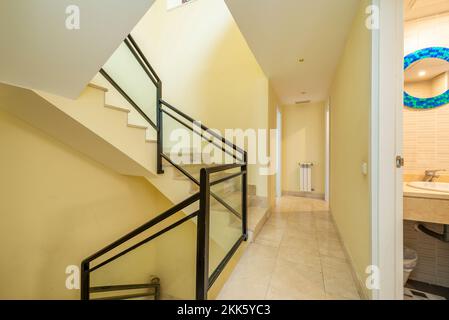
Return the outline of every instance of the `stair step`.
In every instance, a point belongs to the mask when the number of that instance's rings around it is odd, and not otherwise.
[[[249,241],[252,242],[255,240],[258,234],[261,230],[265,223],[268,219],[270,215],[269,213],[269,209],[268,208],[260,207],[249,207],[248,210],[248,225]]]
[[[183,181],[189,181],[190,183],[191,179],[190,178],[184,175],[180,176],[177,176],[173,178],[174,180]],[[192,177],[195,178],[195,176]]]
[[[132,124],[128,123],[127,126],[129,127],[141,129],[145,130],[148,129],[148,126],[146,126],[138,124]]]
[[[88,86],[89,87],[100,90],[105,92],[105,93],[109,91],[108,89],[104,87],[93,83],[89,83]]]
[[[108,108],[118,111],[124,112],[126,113],[130,113],[130,110],[124,107],[121,107],[108,104],[105,104],[105,107]]]

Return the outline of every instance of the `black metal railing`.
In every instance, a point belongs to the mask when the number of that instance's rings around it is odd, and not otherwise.
[[[223,137],[217,133],[173,106],[166,102],[162,100],[160,102],[162,107],[158,111],[161,115],[164,114],[171,118],[196,135],[207,142],[212,144],[223,152],[232,157],[235,161],[246,162],[246,151],[237,146]],[[229,148],[233,151],[235,152],[230,152]],[[163,141],[163,137],[160,139]]]
[[[122,285],[114,285],[104,286],[90,287],[89,292],[91,294],[107,294],[106,296],[98,298],[93,298],[90,300],[119,300],[142,299],[146,299],[152,296],[154,300],[160,300],[160,279],[154,276],[149,283],[140,284]],[[137,293],[129,293],[135,291],[141,291]]]
[[[132,240],[137,238],[153,227],[156,226],[199,200],[199,194],[195,194],[182,202],[174,206],[165,212],[157,216],[148,222],[105,247],[82,261],[81,266],[81,300],[89,300],[92,289],[90,285],[90,278],[92,273],[102,268],[123,256],[149,242],[157,238],[178,226],[192,219],[198,215],[198,211],[181,219],[160,231],[157,232],[138,240],[138,242],[129,246],[126,248],[113,253],[111,257],[107,258],[100,262],[92,266],[93,262],[109,254],[119,248],[120,246],[125,245]]]
[[[162,99],[162,83],[159,77],[131,35],[124,40],[126,47],[131,53],[156,89],[155,113],[156,119],[151,118],[104,68],[99,71],[123,97],[157,132],[157,174],[164,174],[163,165],[164,160],[171,165],[199,187],[199,192],[171,208],[150,221],[85,259],[81,265],[81,299],[90,300],[93,293],[138,289],[154,289],[152,293],[146,293],[139,297],[152,296],[159,300],[162,283],[119,284],[98,286],[91,286],[91,275],[100,270],[108,267],[111,263],[131,254],[146,244],[157,239],[185,223],[196,219],[196,275],[195,298],[201,300],[207,299],[207,292],[219,276],[242,242],[247,240],[248,192],[248,179],[247,152],[241,148],[173,106]],[[200,164],[199,178],[194,175],[164,152],[164,116],[196,135],[204,142],[209,143],[222,152],[230,159],[232,163],[224,163]],[[233,215],[241,225],[241,229],[229,248],[227,247],[216,267],[210,270],[209,248],[211,220],[211,211],[213,219],[215,214],[211,209],[211,200],[215,201],[224,208],[223,210]],[[240,195],[240,210],[236,209],[225,199],[211,189],[238,179],[241,185],[236,187]],[[185,211],[193,205],[198,205],[198,209],[173,223],[164,226],[176,213]],[[114,297],[138,298],[141,293],[120,295]],[[166,226],[158,231],[150,232],[153,227]],[[213,178],[219,174],[218,178]]]
[[[225,165],[201,169],[200,180],[200,207],[198,219],[198,239],[197,262],[196,295],[196,300],[206,300],[208,291],[214,283],[232,257],[239,247],[242,242],[247,240],[247,213],[242,214],[242,231],[241,235],[236,241],[232,247],[223,258],[216,269],[210,275],[209,268],[209,254],[210,224],[211,208],[210,204],[211,192],[211,186],[233,179],[235,175],[211,182],[210,176],[215,173],[235,168],[241,169],[238,175],[243,177],[242,182],[242,198],[243,208],[247,206],[246,202],[247,176],[247,165],[233,164],[231,165]]]
[[[211,195],[211,187],[232,179],[238,176],[242,176],[242,199],[243,207],[247,206],[245,194],[247,175],[246,165],[238,164],[233,164],[201,169],[200,192],[171,208],[150,221],[85,259],[81,265],[81,299],[86,300],[92,299],[90,294],[102,292],[156,287],[150,284],[131,284],[91,286],[91,275],[102,268],[121,258],[183,224],[197,217],[197,232],[196,283],[195,298],[199,300],[207,300],[207,293],[243,241],[247,240],[247,215],[243,215],[241,221],[241,234],[213,271],[209,272],[209,255],[211,207],[210,203]],[[147,235],[144,234],[154,227],[159,225],[190,206],[199,203],[199,210],[178,220],[166,227]],[[235,168],[240,169],[238,173],[213,181],[210,178],[212,174]],[[122,297],[131,298],[139,297],[139,294],[114,297],[117,298]],[[159,286],[164,284],[158,284],[156,297],[159,297],[160,291]],[[140,294],[141,298],[145,296]]]

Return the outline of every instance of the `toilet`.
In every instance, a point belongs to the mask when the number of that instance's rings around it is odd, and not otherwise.
[[[404,264],[403,262],[404,270],[404,285],[406,284],[408,280],[410,275],[416,266],[417,264],[418,259],[418,255],[416,251],[412,249],[405,247],[403,253],[404,257]]]

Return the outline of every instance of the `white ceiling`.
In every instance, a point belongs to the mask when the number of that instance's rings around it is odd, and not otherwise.
[[[134,0],[130,1],[118,0],[42,0],[36,1],[0,0],[0,82],[31,89],[36,89],[71,98],[77,97],[85,86],[93,77],[112,54],[121,42],[153,4],[154,0]],[[65,23],[67,18],[66,9],[70,5],[78,5],[80,10],[80,30],[68,30]]]
[[[265,73],[271,80],[275,90],[284,104],[292,104],[301,100],[322,101],[327,98],[332,79],[345,44],[348,33],[360,1],[355,0],[246,0],[225,0],[232,14],[255,56]],[[304,64],[297,61],[301,58],[305,58]]]
[[[413,20],[449,12],[449,0],[404,0],[404,11],[405,21]]]

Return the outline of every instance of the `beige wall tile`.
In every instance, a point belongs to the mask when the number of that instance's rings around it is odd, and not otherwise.
[[[419,175],[423,174],[426,169],[449,169],[449,105],[430,110],[417,110],[404,107],[404,152],[405,163],[404,174]],[[438,46],[449,47],[449,14],[407,22],[405,25],[405,53],[408,54],[420,49],[432,46]],[[443,175],[442,180],[449,180],[449,172]]]

